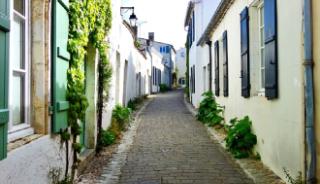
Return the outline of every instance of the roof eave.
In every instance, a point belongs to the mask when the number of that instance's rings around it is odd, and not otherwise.
[[[209,41],[213,33],[218,26],[228,10],[235,0],[222,0],[219,5],[211,19],[208,25],[200,38],[197,43],[197,46],[201,46],[207,42],[208,41]]]
[[[189,1],[189,2],[185,18],[185,21],[184,26],[187,27],[189,23],[190,17],[191,19],[191,14],[194,8],[194,3],[191,1]]]

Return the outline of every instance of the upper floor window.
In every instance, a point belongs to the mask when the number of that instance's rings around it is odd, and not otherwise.
[[[166,46],[166,53],[170,53],[170,46]]]

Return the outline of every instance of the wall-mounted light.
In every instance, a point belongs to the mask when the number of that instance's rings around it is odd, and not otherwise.
[[[130,10],[132,10],[132,13],[129,18],[131,28],[132,27],[136,27],[137,23],[137,19],[138,21],[137,17],[134,12],[134,7],[120,7],[120,13],[122,17],[123,15],[123,13],[126,12]]]

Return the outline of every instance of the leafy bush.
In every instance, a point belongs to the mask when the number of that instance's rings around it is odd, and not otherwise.
[[[133,111],[134,111],[138,108],[136,107],[141,104],[144,100],[148,98],[148,95],[143,95],[143,96],[132,99],[134,100],[130,99],[127,105],[127,107],[131,109]]]
[[[160,84],[160,92],[165,92],[169,91],[169,87],[165,84]]]
[[[252,133],[251,126],[252,122],[250,120],[248,116],[247,116],[240,120],[234,119],[233,119],[227,133],[226,142],[227,149],[233,154],[235,158],[247,158],[252,153],[252,149],[257,142],[257,136]]]
[[[121,130],[124,130],[126,126],[126,124],[128,124],[130,120],[131,116],[131,112],[133,111],[129,108],[120,106],[121,105],[116,105],[115,109],[113,111],[112,116],[117,122],[118,123]]]
[[[197,119],[205,124],[208,124],[208,126],[212,127],[214,126],[222,123],[224,119],[222,115],[223,109],[220,105],[216,102],[212,92],[207,92],[202,95],[205,98],[201,101],[197,116]]]
[[[130,99],[127,105],[127,107],[131,109],[132,111],[136,110],[136,105],[133,100]]]
[[[105,147],[106,146],[110,145],[114,143],[116,139],[116,136],[114,132],[109,130],[105,131],[107,130],[102,130],[101,140],[100,141],[100,145]]]

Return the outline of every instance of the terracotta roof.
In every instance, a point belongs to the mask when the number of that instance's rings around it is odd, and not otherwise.
[[[231,6],[234,2],[236,0],[221,0],[220,4],[219,5],[211,19],[208,25],[200,38],[197,43],[197,46],[202,45],[208,41],[209,41],[212,36],[213,33],[220,23],[224,17],[226,13]]]

